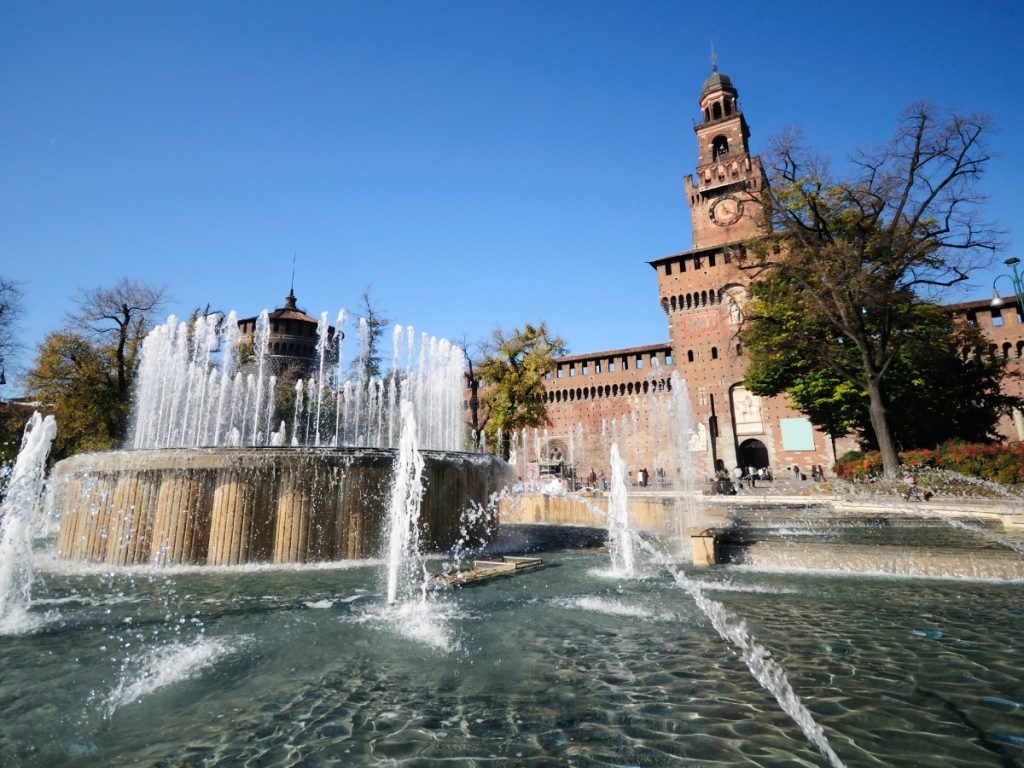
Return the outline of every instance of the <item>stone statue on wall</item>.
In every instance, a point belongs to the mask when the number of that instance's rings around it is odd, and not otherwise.
[[[728,304],[731,325],[738,325],[741,321],[741,311],[738,303],[734,297],[730,297]]]
[[[733,391],[733,404],[737,435],[756,434],[764,433],[760,398],[741,387],[736,387]]]
[[[690,433],[689,448],[690,452],[701,452],[707,450],[707,429],[703,423],[698,423]]]

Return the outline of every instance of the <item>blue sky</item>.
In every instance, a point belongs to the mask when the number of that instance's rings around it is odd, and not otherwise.
[[[23,328],[29,351],[61,322],[78,287],[111,284],[123,275],[167,286],[179,314],[201,305],[248,314],[280,304],[288,288],[293,253],[297,255],[296,293],[307,312],[354,307],[367,284],[390,318],[451,339],[483,339],[492,329],[545,319],[576,353],[664,341],[668,336],[648,261],[691,246],[682,182],[697,158],[691,125],[712,39],[751,126],[753,151],[786,126],[799,125],[811,144],[840,158],[858,146],[887,139],[902,108],[921,97],[958,110],[987,112],[998,128],[991,141],[999,155],[985,180],[990,213],[1009,232],[1009,254],[1024,257],[1016,207],[1024,202],[1020,41],[1024,5],[1016,2],[701,3],[691,2],[9,2],[0,6],[0,274],[23,281],[27,307]],[[990,296],[993,272],[978,274],[967,296]]]

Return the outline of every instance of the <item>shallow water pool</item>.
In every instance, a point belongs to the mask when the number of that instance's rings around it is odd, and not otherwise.
[[[666,569],[650,565],[639,579],[610,578],[607,553],[598,549],[544,551],[544,569],[437,595],[427,609],[384,610],[377,564],[288,568],[105,571],[43,560],[32,611],[44,623],[32,633],[0,638],[0,764],[25,766],[360,765],[687,765],[816,766],[828,764]],[[1008,766],[1024,762],[1024,584],[763,572],[727,568],[683,571],[769,650],[842,761],[849,766]]]

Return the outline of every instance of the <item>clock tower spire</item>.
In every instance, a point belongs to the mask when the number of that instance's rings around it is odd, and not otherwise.
[[[713,59],[711,75],[703,82],[699,101],[702,118],[694,127],[698,145],[698,163],[695,176],[686,176],[685,188],[692,221],[694,249],[741,241],[760,233],[760,207],[756,201],[767,182],[759,157],[749,155],[749,127],[738,105],[738,93],[729,76],[720,72]]]

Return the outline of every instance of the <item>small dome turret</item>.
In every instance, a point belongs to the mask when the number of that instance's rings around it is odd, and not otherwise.
[[[702,97],[712,91],[719,90],[728,91],[735,94],[736,90],[732,83],[731,78],[727,75],[718,71],[717,66],[715,66],[710,76],[703,82],[701,93]]]

